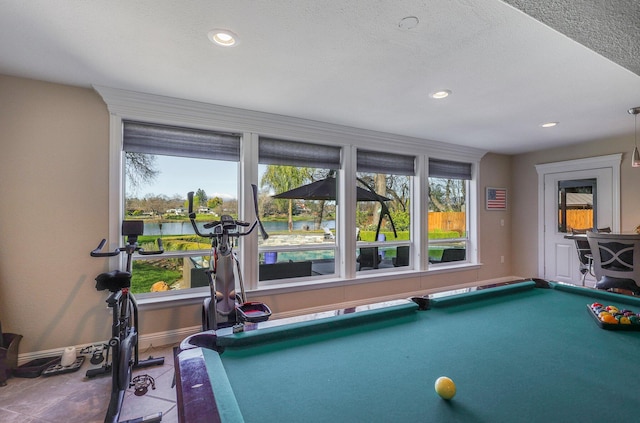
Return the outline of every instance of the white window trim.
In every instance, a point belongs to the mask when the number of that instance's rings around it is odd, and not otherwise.
[[[479,250],[478,227],[478,215],[481,205],[478,195],[479,175],[479,163],[472,163],[471,180],[468,181],[466,204],[467,202],[466,221],[466,227],[467,237],[463,238],[434,240],[430,243],[465,241],[466,259],[458,264],[454,262],[447,264],[437,263],[439,264],[429,264],[428,248],[429,242],[426,242],[426,249],[424,255],[426,261],[425,266],[430,266],[430,269],[440,269],[444,267],[457,266],[465,264],[478,264]],[[424,205],[428,203],[428,186],[427,191]],[[425,239],[428,239],[428,227],[425,233]]]

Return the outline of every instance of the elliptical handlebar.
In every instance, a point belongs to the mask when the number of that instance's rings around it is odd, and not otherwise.
[[[234,219],[228,215],[222,215],[220,220],[206,223],[202,226],[206,229],[213,229],[213,231],[208,233],[202,233],[196,223],[196,214],[193,210],[193,204],[194,192],[187,193],[188,199],[188,208],[189,218],[196,234],[201,237],[208,238],[215,238],[225,234],[231,237],[239,237],[248,235],[253,232],[256,226],[259,226],[262,237],[266,240],[269,236],[266,232],[259,218],[257,199],[257,186],[252,184],[253,197],[256,215],[256,220],[252,224],[248,222]],[[249,229],[241,232],[238,227],[250,227]]]
[[[260,219],[259,218],[259,214],[257,196],[257,186],[254,184],[252,184],[252,191],[254,202],[254,206],[256,218],[256,221],[259,226],[260,232],[262,236],[263,240],[267,240],[269,236],[264,227]]]
[[[157,238],[158,250],[150,251],[145,250],[142,248],[138,248],[137,251],[140,255],[156,255],[164,253],[163,243],[161,238]]]

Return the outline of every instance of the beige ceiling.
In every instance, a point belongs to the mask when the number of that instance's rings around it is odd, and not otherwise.
[[[170,1],[166,0],[0,0],[0,73],[87,87],[98,85],[224,105],[475,147],[495,152],[511,154],[633,133],[633,119],[626,110],[640,105],[640,83],[638,54],[638,1],[607,2],[599,12],[589,5],[594,1],[554,1],[536,2],[545,5],[527,10],[528,1],[507,0],[527,13],[499,0],[225,0]],[[206,33],[215,28],[226,28],[238,34],[239,44],[226,49],[211,44]],[[435,101],[428,94],[441,88],[453,91],[447,99]],[[407,29],[401,23],[404,17],[417,17],[418,25]],[[555,128],[543,129],[538,125],[551,120],[561,122]]]

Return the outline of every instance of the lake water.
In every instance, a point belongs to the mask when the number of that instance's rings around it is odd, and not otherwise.
[[[179,222],[167,222],[161,223],[145,222],[144,227],[144,235],[193,235],[194,233],[191,223],[188,221],[181,221]],[[268,233],[278,231],[286,231],[288,228],[288,223],[279,221],[277,222],[263,222],[263,225]],[[305,227],[314,228],[314,221],[294,221],[293,226],[294,230],[303,230]],[[335,220],[323,221],[321,226],[326,227],[331,229],[335,229]]]

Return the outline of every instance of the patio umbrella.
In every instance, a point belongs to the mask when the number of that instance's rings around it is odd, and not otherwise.
[[[315,200],[328,200],[326,201],[336,200],[336,180],[332,177],[329,177],[313,182],[273,196],[273,198],[280,199],[292,199]],[[388,201],[391,199],[360,187],[357,187],[357,201],[372,201],[381,202]]]
[[[336,200],[336,180],[332,177],[328,177],[293,189],[273,196],[273,198],[280,199],[326,200]],[[377,241],[380,230],[383,216],[387,215],[389,219],[395,236],[397,237],[395,226],[385,202],[392,199],[377,194],[372,188],[366,189],[357,186],[357,201],[363,202],[366,201],[372,201],[379,202],[382,208],[382,212],[377,227],[375,238]],[[360,181],[365,185],[364,181]]]

